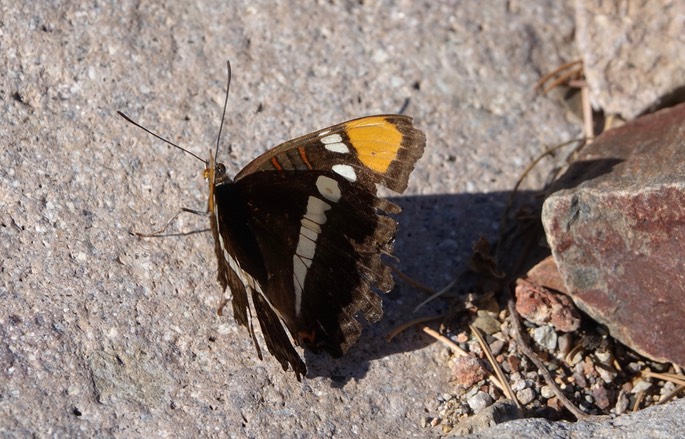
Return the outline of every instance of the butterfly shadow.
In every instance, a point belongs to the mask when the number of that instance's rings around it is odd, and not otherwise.
[[[399,270],[435,290],[440,290],[463,273],[474,243],[484,235],[492,244],[496,241],[503,212],[510,206],[509,213],[521,208],[529,208],[539,212],[544,198],[538,191],[520,191],[513,197],[509,191],[475,194],[454,194],[389,198],[401,206],[403,211],[397,218],[400,224],[395,244],[395,255],[400,258]],[[416,351],[435,343],[434,339],[422,332],[419,325],[404,331],[388,342],[387,335],[404,323],[427,316],[441,316],[447,312],[452,299],[440,298],[431,301],[417,311],[416,307],[425,301],[430,295],[395,276],[395,288],[383,297],[384,317],[374,325],[365,325],[361,338],[344,357],[333,359],[326,354],[305,353],[309,377],[329,377],[335,387],[343,387],[349,380],[363,378],[369,370],[371,361],[390,357],[396,354]],[[551,186],[550,192],[572,188],[584,182],[608,174],[622,160],[615,158],[574,162],[566,171],[564,176]],[[524,273],[548,254],[548,249],[541,247],[542,252],[535,252],[520,268],[518,273]],[[539,215],[536,220],[539,236],[544,236]],[[427,324],[437,330],[440,320]]]
[[[402,207],[402,213],[396,217],[400,224],[396,238],[394,254],[400,259],[398,268],[405,274],[437,291],[456,278],[470,256],[473,242],[484,235],[493,241],[496,237],[496,226],[510,196],[508,191],[482,194],[454,194],[388,198]],[[343,387],[349,380],[363,378],[368,371],[372,360],[390,357],[395,354],[416,351],[432,344],[436,341],[414,327],[403,332],[388,342],[387,335],[404,323],[426,316],[440,316],[446,312],[451,302],[441,297],[415,310],[429,295],[404,281],[395,274],[395,287],[390,293],[383,295],[384,316],[380,321],[372,325],[365,324],[360,340],[342,358],[331,358],[329,354],[305,352],[305,357],[308,368],[308,377],[329,377],[335,387]],[[531,199],[532,193],[519,193],[518,198]],[[440,322],[429,324],[437,327]]]

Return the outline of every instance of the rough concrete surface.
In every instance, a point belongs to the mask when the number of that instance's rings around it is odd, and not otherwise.
[[[406,111],[427,134],[429,144],[404,196],[395,199],[404,208],[396,247],[403,271],[438,289],[452,279],[479,233],[493,238],[507,194],[524,166],[545,147],[575,138],[579,131],[550,100],[535,95],[531,87],[541,74],[573,58],[573,10],[561,2],[323,2],[302,7],[298,2],[33,2],[24,4],[0,0],[0,300],[0,427],[4,436],[142,437],[146,436],[291,437],[425,437],[439,433],[418,425],[437,395],[449,389],[447,365],[437,360],[440,347],[413,330],[389,344],[381,337],[397,324],[419,316],[410,311],[426,297],[403,283],[385,297],[385,319],[366,330],[359,344],[341,360],[306,353],[309,377],[300,384],[270,357],[258,361],[248,334],[231,319],[214,315],[219,296],[211,240],[207,232],[152,240],[129,236],[128,229],[151,231],[183,206],[201,208],[207,202],[201,164],[145,134],[115,115],[118,109],[204,157],[215,142],[225,90],[225,61],[230,58],[234,75],[220,156],[233,174],[267,148],[289,138],[350,118],[372,113]],[[207,228],[203,217],[181,216],[172,230],[185,231]],[[435,313],[446,305],[438,301],[420,315]],[[544,170],[534,175],[530,187],[539,187]]]

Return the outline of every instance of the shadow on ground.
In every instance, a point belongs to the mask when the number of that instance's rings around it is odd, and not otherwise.
[[[434,289],[440,289],[456,277],[463,268],[471,253],[472,244],[482,235],[492,242],[496,240],[500,218],[509,200],[510,192],[495,192],[495,193],[398,197],[390,199],[401,206],[403,211],[397,218],[400,224],[395,246],[395,253],[400,259],[399,269],[413,278]],[[321,376],[331,378],[335,385],[343,386],[349,380],[363,378],[368,370],[369,361],[399,353],[417,350],[432,344],[434,340],[415,328],[408,329],[390,342],[386,342],[386,335],[402,323],[424,316],[439,315],[445,312],[450,302],[445,299],[438,299],[414,313],[414,308],[429,296],[395,276],[395,288],[384,297],[384,317],[374,325],[364,325],[364,331],[359,341],[344,357],[335,359],[324,353],[305,352],[309,378]],[[520,192],[514,201],[515,206],[532,200],[533,192]]]

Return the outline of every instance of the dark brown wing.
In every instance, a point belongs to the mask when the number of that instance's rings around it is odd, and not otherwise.
[[[258,157],[236,176],[235,182],[223,181],[212,188],[215,208],[210,201],[210,210],[216,212],[213,222],[221,285],[232,287],[235,320],[251,329],[247,296],[251,294],[268,349],[286,368],[291,365],[298,376],[307,370],[287,337],[279,319],[286,325],[296,342],[313,349],[323,348],[335,356],[341,355],[358,339],[361,329],[357,316],[361,310],[368,321],[377,321],[382,314],[381,301],[374,291],[387,291],[393,286],[390,271],[381,261],[381,255],[391,252],[397,223],[383,213],[400,212],[397,206],[376,197],[376,185],[381,184],[401,193],[406,187],[409,174],[425,148],[425,135],[413,127],[409,117],[397,115],[381,115],[352,120],[287,142]]]
[[[314,350],[324,349],[335,356],[341,356],[359,337],[362,327],[356,319],[360,311],[369,322],[376,322],[382,316],[381,301],[374,291],[388,292],[393,284],[390,269],[381,262],[381,255],[391,253],[397,223],[383,213],[398,212],[399,208],[330,171],[288,172],[271,171],[252,174],[236,183],[246,194],[250,227],[261,250],[268,279],[263,290],[269,302],[283,320],[296,341]],[[341,195],[335,202],[318,193],[322,181],[338,187]],[[312,208],[312,203],[323,208]]]

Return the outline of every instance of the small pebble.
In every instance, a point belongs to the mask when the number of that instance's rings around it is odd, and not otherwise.
[[[570,355],[570,358],[567,358],[567,362],[571,365],[575,365],[580,364],[583,359],[583,352],[581,349]]]
[[[642,380],[638,380],[634,385],[634,386],[631,393],[636,394],[640,392],[644,392],[648,390],[652,387],[652,383]]]
[[[552,408],[556,410],[561,410],[563,407],[563,405],[559,399],[555,397],[553,397],[547,401],[547,406]]]
[[[611,403],[608,392],[606,388],[602,386],[596,387],[591,390],[594,400],[595,405],[602,410],[606,410],[610,405]]]
[[[610,383],[617,377],[618,373],[613,367],[602,364],[598,364],[595,368],[597,372],[601,378],[605,383]]]
[[[613,360],[613,356],[611,352],[607,351],[598,351],[594,353],[596,354],[595,355],[601,364],[610,365]]]
[[[525,374],[525,376],[528,380],[535,381],[538,379],[539,375],[537,371],[530,371]]]
[[[667,395],[674,391],[676,387],[675,383],[671,382],[672,381],[668,381],[666,382],[665,382],[660,390],[660,394],[663,396]]]
[[[544,398],[548,399],[553,398],[555,394],[551,386],[547,385],[541,387],[540,392],[541,396]]]
[[[495,340],[494,342],[489,345],[490,349],[492,352],[494,356],[498,356],[502,351],[504,347],[504,341],[500,340]]]
[[[545,325],[537,328],[533,331],[533,337],[536,343],[543,348],[549,351],[553,351],[557,345],[557,341],[558,337],[553,327],[549,325]]]
[[[632,362],[625,366],[624,369],[627,373],[632,374],[636,374],[640,372],[644,367],[644,362],[639,361],[637,362]]]
[[[451,364],[451,380],[458,385],[465,387],[469,387],[484,379],[487,375],[487,371],[480,360],[471,356],[459,356],[454,359]]]
[[[471,409],[472,409],[474,413],[477,413],[485,408],[489,406],[493,403],[492,397],[487,393],[480,391],[466,401]]]
[[[557,344],[559,352],[562,354],[562,357],[567,355],[570,351],[572,347],[573,338],[571,333],[562,333],[558,338]]]
[[[518,372],[520,369],[521,362],[520,358],[512,355],[507,358],[507,361],[509,365],[512,372]]]
[[[483,310],[478,310],[476,318],[472,324],[475,327],[483,331],[485,334],[490,335],[500,331],[500,323],[490,312]]]
[[[590,407],[587,403],[583,402],[580,402],[578,406],[583,412],[588,413],[590,412]]]
[[[624,413],[628,409],[630,401],[627,394],[623,389],[619,393],[614,409],[615,414],[620,414]]]
[[[522,405],[526,405],[532,402],[535,398],[535,393],[533,389],[529,388],[524,388],[516,393],[516,396],[518,400]]]
[[[532,387],[532,382],[528,380],[520,379],[518,380],[513,380],[511,384],[511,386],[512,390],[516,392],[521,390],[524,389]]]

